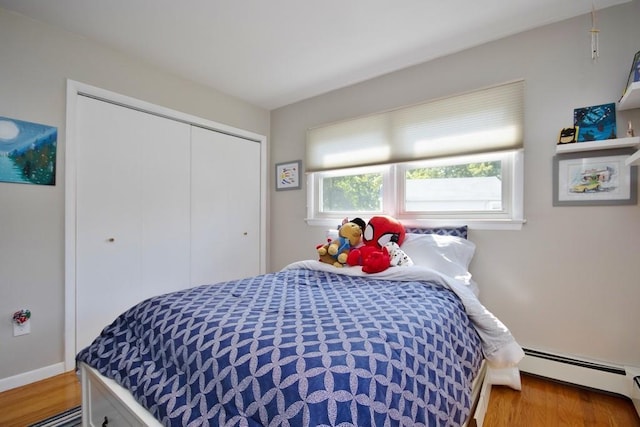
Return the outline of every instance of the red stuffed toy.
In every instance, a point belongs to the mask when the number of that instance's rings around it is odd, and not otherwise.
[[[364,272],[369,273],[376,273],[386,270],[390,265],[390,258],[387,249],[383,246],[391,241],[396,242],[399,246],[403,243],[405,236],[405,229],[399,221],[389,216],[374,216],[369,221],[365,229],[363,236],[364,247],[356,248],[351,250],[347,258],[347,264],[351,266],[361,265]]]
[[[387,249],[384,246],[381,251],[374,248],[368,255],[363,257],[362,266],[362,271],[366,273],[376,273],[384,271],[389,268],[391,260]]]

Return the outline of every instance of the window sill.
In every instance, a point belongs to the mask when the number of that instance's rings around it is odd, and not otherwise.
[[[521,230],[523,225],[527,222],[526,219],[514,220],[506,220],[502,219],[490,220],[486,219],[482,220],[462,220],[458,219],[454,220],[414,220],[400,220],[405,227],[426,227],[460,226],[465,225],[471,230]],[[321,219],[307,218],[305,220],[308,225],[328,227],[331,229],[337,228],[341,221],[340,219]]]

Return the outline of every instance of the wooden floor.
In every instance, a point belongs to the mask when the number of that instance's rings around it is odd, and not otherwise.
[[[522,391],[516,391],[504,386],[493,386],[487,414],[484,423],[484,427],[552,427],[556,426],[577,427],[640,427],[640,420],[631,401],[624,397],[560,383],[521,373]]]
[[[69,372],[29,385],[17,388],[0,393],[0,427],[24,427],[81,404],[81,389],[79,380],[75,372]]]
[[[493,386],[488,411],[484,423],[484,427],[552,427],[556,426],[579,427],[640,427],[640,421],[631,402],[627,399],[621,397],[558,383],[527,375],[522,373],[522,391],[518,392],[503,386]],[[80,404],[81,400],[80,384],[75,373],[66,373],[37,383],[0,393],[0,427],[23,427]]]

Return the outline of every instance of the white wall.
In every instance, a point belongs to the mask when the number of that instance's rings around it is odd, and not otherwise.
[[[64,204],[66,79],[72,79],[193,115],[260,134],[269,135],[269,112],[219,92],[163,72],[133,58],[127,57],[90,41],[0,9],[0,116],[4,116],[58,127],[58,148],[56,186],[40,186],[0,182],[0,381],[63,362],[64,336]],[[32,334],[12,337],[11,314],[22,307],[32,311]]]
[[[483,302],[508,325],[521,344],[526,347],[620,364],[640,366],[640,336],[637,331],[640,320],[640,206],[552,207],[552,160],[560,128],[572,125],[573,108],[617,101],[625,85],[633,56],[640,48],[640,2],[634,2],[598,12],[600,35],[600,58],[595,64],[590,58],[590,39],[591,17],[587,15],[494,42],[307,100],[273,111],[271,117],[272,163],[304,158],[305,129],[316,125],[454,94],[519,78],[525,78],[525,215],[528,221],[521,231],[471,231],[470,237],[478,246],[471,269],[481,288]],[[271,192],[271,269],[276,270],[298,258],[315,258],[315,245],[325,240],[323,228],[307,226],[305,222],[306,189],[299,191]],[[627,119],[633,118],[636,130],[640,132],[640,112],[618,112],[618,126],[623,137]]]

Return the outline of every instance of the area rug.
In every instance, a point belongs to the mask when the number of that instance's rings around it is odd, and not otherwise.
[[[77,405],[77,407],[70,409],[55,415],[39,422],[30,425],[29,427],[74,427],[82,425],[82,416],[81,407]]]

